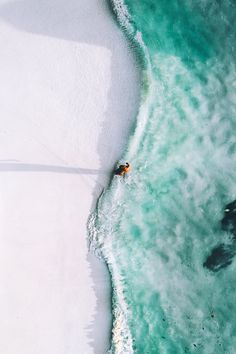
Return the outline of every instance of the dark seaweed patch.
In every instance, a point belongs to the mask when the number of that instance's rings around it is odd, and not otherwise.
[[[236,254],[236,200],[225,206],[224,215],[223,219],[221,221],[221,229],[230,233],[234,236],[233,237],[231,244],[221,244],[213,249],[211,253],[206,260],[203,265],[205,267],[212,271],[216,272],[230,265],[233,259]]]

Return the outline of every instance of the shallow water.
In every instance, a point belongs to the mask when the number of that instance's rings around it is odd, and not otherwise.
[[[235,353],[236,343],[235,295],[236,291],[235,272],[236,268],[235,221],[235,204],[227,205],[236,199],[236,61],[236,28],[234,24],[236,13],[236,2],[228,0],[222,1],[203,0],[199,1],[157,0],[116,0],[113,4],[118,19],[129,39],[139,50],[143,66],[142,96],[136,127],[130,139],[123,160],[132,162],[133,172],[126,178],[115,177],[108,189],[100,198],[97,209],[89,224],[92,246],[96,253],[106,259],[112,277],[113,287],[113,308],[114,312],[112,353],[205,353]]]

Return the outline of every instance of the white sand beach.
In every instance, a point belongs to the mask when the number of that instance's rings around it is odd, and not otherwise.
[[[138,69],[133,55],[124,36],[112,17],[105,0],[0,0],[0,206],[0,354],[104,354],[109,347],[111,319],[109,278],[105,265],[88,252],[86,223],[99,195],[109,179],[114,164],[120,157],[129,133],[130,124],[135,118],[138,103]]]

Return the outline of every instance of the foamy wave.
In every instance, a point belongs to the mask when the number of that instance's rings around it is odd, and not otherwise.
[[[112,339],[111,348],[107,354],[111,353],[122,354],[132,354],[133,352],[132,338],[127,322],[127,306],[124,297],[123,293],[122,280],[118,270],[116,264],[112,251],[110,241],[111,239],[108,234],[106,238],[97,225],[97,220],[99,217],[99,205],[96,212],[91,215],[88,223],[90,250],[92,250],[96,256],[105,260],[108,266],[109,271],[111,276],[112,286],[112,301],[113,313],[114,321],[113,319]]]
[[[142,138],[143,133],[145,129],[147,118],[149,115],[149,110],[151,106],[155,92],[155,83],[153,79],[152,70],[152,66],[148,49],[145,44],[142,37],[142,33],[136,30],[132,23],[132,19],[128,11],[128,9],[123,0],[111,0],[112,6],[113,4],[113,9],[117,17],[119,23],[123,29],[128,35],[129,39],[135,43],[141,52],[142,59],[145,68],[142,74],[142,94],[141,98],[140,107],[137,118],[135,131],[133,135],[127,150],[127,154],[126,158],[132,160],[133,157],[138,145]]]
[[[112,334],[113,335],[112,342],[112,348],[116,354],[133,354],[133,342],[132,338],[127,322],[128,311],[123,292],[122,281],[119,271],[116,266],[116,263],[112,252],[109,256],[109,262],[108,264],[111,275],[112,273],[113,293],[113,312],[114,318]]]
[[[103,195],[101,195],[99,199],[96,211],[90,217],[88,223],[90,250],[99,258],[104,259],[107,264],[111,276],[112,286],[112,291],[113,323],[111,348],[107,354],[115,353],[118,354],[133,354],[133,341],[128,322],[128,310],[123,289],[123,282],[113,254],[111,242],[113,230],[112,222],[103,227],[99,222],[99,218],[103,219],[105,215],[101,215]],[[119,24],[126,33],[131,41],[136,43],[142,54],[142,59],[145,64],[145,70],[143,74],[143,87],[147,87],[147,90],[142,90],[141,105],[137,118],[137,122],[136,127],[128,148],[127,158],[132,160],[132,158],[142,137],[149,112],[148,112],[154,91],[154,82],[152,79],[151,63],[148,51],[143,41],[141,32],[136,31],[132,23],[132,19],[123,0],[111,0],[112,7],[117,17]],[[112,214],[112,211],[108,211]]]
[[[118,22],[119,24],[130,38],[133,41],[138,45],[139,49],[141,49],[143,53],[143,58],[142,58],[145,62],[147,61],[148,66],[150,65],[150,61],[149,54],[147,48],[144,43],[142,37],[142,33],[139,31],[137,31],[132,23],[132,19],[128,11],[128,9],[124,1],[122,0],[111,0],[112,7],[117,17]]]
[[[125,28],[125,29],[131,36],[134,32],[134,29],[131,23],[131,17],[128,11],[128,9],[123,0],[111,0],[111,3],[114,11],[116,15],[120,25]]]

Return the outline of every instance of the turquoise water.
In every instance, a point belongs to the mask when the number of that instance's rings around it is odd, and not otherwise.
[[[119,0],[112,2],[118,20],[141,59],[143,74],[142,89],[139,113],[136,119],[136,127],[131,136],[122,160],[131,162],[133,169],[127,178],[114,177],[109,187],[100,198],[96,211],[92,216],[89,223],[91,246],[97,254],[105,258],[111,274],[113,286],[113,324],[112,353],[169,354],[175,353],[232,354],[236,352],[236,281],[235,239],[236,235],[235,205],[226,206],[236,199],[236,42],[236,3],[231,0],[181,0]]]

